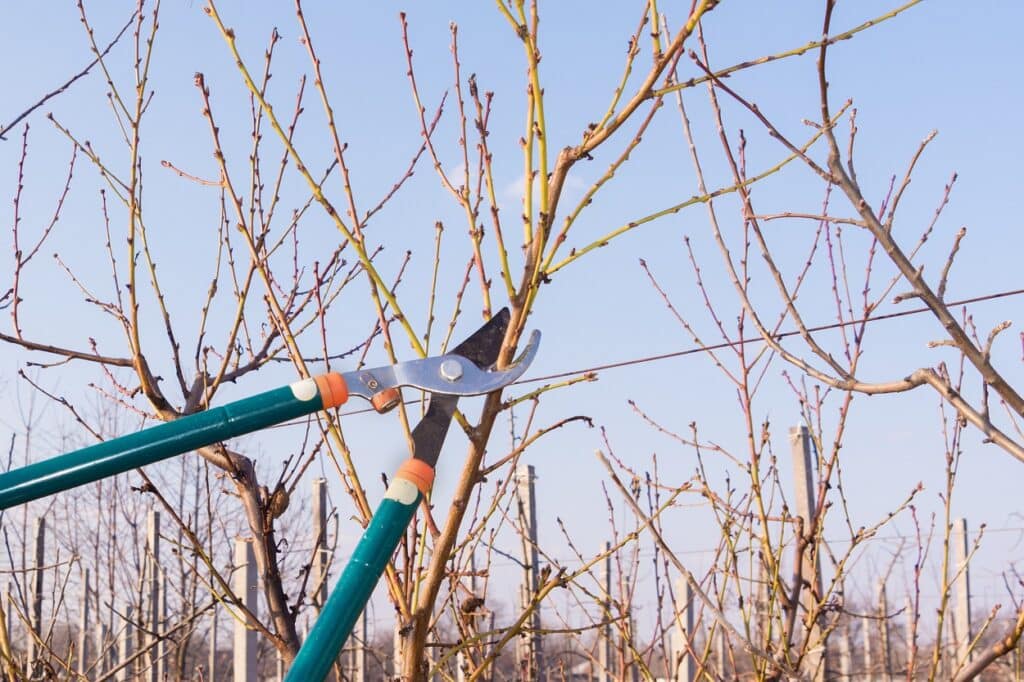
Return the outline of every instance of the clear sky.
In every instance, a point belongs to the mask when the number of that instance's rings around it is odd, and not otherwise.
[[[871,201],[877,202],[931,129],[940,133],[922,159],[902,210],[901,239],[912,241],[929,221],[953,172],[959,179],[926,252],[926,274],[936,274],[957,228],[969,230],[948,288],[951,299],[1020,288],[1021,221],[1019,207],[1021,81],[1019,35],[1024,9],[1018,2],[927,0],[896,18],[834,47],[830,56],[833,103],[852,98],[858,111],[857,170]],[[156,88],[143,137],[150,228],[173,316],[185,339],[193,339],[209,278],[219,208],[216,191],[184,181],[158,164],[163,159],[202,177],[217,177],[193,73],[203,71],[234,168],[246,167],[248,103],[224,42],[198,1],[164,1],[152,77]],[[558,273],[544,289],[532,324],[545,334],[533,377],[693,347],[637,264],[642,257],[678,306],[710,340],[716,338],[693,282],[682,237],[689,236],[724,320],[731,324],[739,310],[710,237],[706,211],[700,205],[638,229]],[[404,171],[421,138],[408,84],[397,4],[383,3],[309,3],[310,18],[363,210],[383,196]],[[700,354],[600,373],[600,380],[546,396],[540,413],[543,423],[583,413],[605,428],[618,456],[642,470],[656,452],[665,478],[682,482],[694,469],[693,455],[645,425],[626,403],[631,398],[668,428],[682,432],[694,421],[709,440],[741,448],[743,434],[734,394],[709,359]],[[482,89],[496,92],[490,139],[506,233],[515,235],[521,187],[524,69],[520,44],[492,4],[439,2],[406,7],[421,94],[429,113],[452,84],[449,22],[458,22],[462,74],[475,73]],[[844,474],[855,526],[874,522],[922,480],[921,516],[937,511],[944,472],[937,396],[923,388],[910,395],[858,399],[843,452]],[[576,143],[586,125],[601,116],[619,77],[626,42],[640,15],[635,3],[549,2],[542,5],[543,74],[552,148]],[[71,346],[121,342],[116,326],[82,301],[82,294],[49,255],[56,250],[71,269],[105,296],[112,295],[102,238],[98,174],[80,157],[61,223],[23,281],[25,335]],[[0,23],[0,125],[91,60],[75,7],[12,2]],[[381,269],[394,274],[406,248],[414,252],[403,286],[410,314],[423,330],[435,222],[443,219],[452,255],[441,274],[440,292],[451,295],[461,281],[466,254],[463,219],[424,160],[411,181],[371,223],[372,239],[386,245]],[[566,246],[583,246],[607,231],[698,193],[674,104],[669,101],[629,165],[584,213]],[[51,110],[59,121],[124,166],[101,74],[97,70],[31,116],[22,211],[23,230],[38,235],[64,182],[70,146],[43,114]],[[603,447],[599,431],[570,426],[532,448],[526,459],[537,468],[542,540],[558,547],[558,516],[585,547],[596,548],[607,527],[594,448]],[[820,35],[820,2],[724,1],[705,23],[714,67],[802,46]],[[972,527],[1023,528],[1018,497],[1024,464],[968,435],[954,508]],[[272,26],[281,31],[270,97],[279,109],[290,112],[299,75],[309,68],[288,3],[224,2],[218,5],[252,68],[258,66]],[[728,80],[797,140],[810,135],[802,120],[818,117],[814,59],[809,55],[758,67]],[[870,380],[896,379],[940,357],[925,345],[942,334],[934,320],[922,316],[872,325],[864,366]],[[353,415],[345,424],[357,457],[390,471],[402,456],[401,439],[392,419]],[[805,169],[782,172],[754,190],[762,211],[818,211],[822,190]],[[774,447],[788,475],[786,432],[800,415],[779,363],[770,366],[754,415],[772,422]],[[984,601],[1001,597],[1000,572],[1023,557],[1020,531],[993,532],[979,558],[975,590]],[[30,355],[0,345],[0,436],[19,429],[19,408],[31,391],[15,374]],[[9,238],[22,126],[0,143],[0,194],[5,200],[0,291],[12,275]],[[686,95],[710,185],[731,185],[707,111],[705,90],[697,88]],[[750,116],[727,103],[729,135],[746,130],[750,170],[768,168],[785,155]],[[366,336],[371,308],[354,295],[330,315],[332,344],[347,349]],[[319,104],[310,90],[297,145],[318,168],[332,156]],[[693,552],[714,547],[716,530],[698,510],[675,514],[671,534],[678,546]],[[87,385],[99,376],[71,365],[42,371],[42,384],[77,400],[92,395]],[[782,221],[768,228],[782,259],[792,266],[805,256],[811,227]],[[87,3],[100,43],[109,39],[125,21],[135,3]],[[896,2],[849,0],[840,3],[833,27],[847,29],[896,6]],[[802,302],[808,324],[834,321],[824,274],[819,271]],[[302,257],[319,258],[339,237],[319,214],[304,227]],[[982,334],[1000,320],[1018,318],[1022,299],[1010,298],[972,308]],[[607,151],[577,168],[565,190],[576,201],[614,157]],[[1008,377],[1023,383],[1018,331],[1010,330],[994,355]],[[450,105],[438,130],[443,164],[452,171],[461,163]],[[447,448],[435,494],[443,510],[465,444]],[[239,396],[291,380],[285,366],[250,377],[229,394]],[[253,446],[274,462],[288,445],[287,431],[252,438]],[[458,334],[469,332],[478,319],[479,295],[470,288]],[[741,225],[733,201],[724,200],[720,215],[734,233]],[[131,62],[127,40],[111,56],[121,78]],[[293,181],[281,196],[288,212],[306,199]],[[68,419],[49,407],[53,434],[71,427]],[[146,339],[156,348],[164,340],[156,317]],[[764,278],[764,305],[778,309],[769,281]],[[658,6],[677,22],[683,10],[664,2]],[[864,239],[851,230],[849,248],[863,251]],[[684,78],[699,73],[685,58]],[[452,306],[449,295],[439,316],[446,320]],[[909,530],[901,520],[889,535]]]

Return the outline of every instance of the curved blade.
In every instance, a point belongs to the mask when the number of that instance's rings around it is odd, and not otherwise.
[[[508,385],[523,375],[530,365],[535,357],[540,343],[541,335],[538,330],[534,330],[531,334],[527,345],[509,367],[502,370],[488,369],[482,369],[474,365],[461,364],[462,374],[458,381],[450,382],[460,395],[465,391],[472,390],[474,394],[488,393]],[[442,371],[444,370],[443,361],[456,360],[445,355],[442,359]],[[441,379],[445,378],[442,373]]]
[[[466,356],[454,351],[443,356],[403,363],[392,367],[389,379],[396,385],[416,387],[433,393],[466,396],[486,394],[510,384],[521,376],[529,366],[536,354],[541,334],[535,330],[531,335],[528,345],[510,367],[500,370],[491,369],[491,365],[480,367],[476,361],[496,356],[502,340],[498,337],[489,337],[484,341],[468,346],[460,343],[460,349],[468,351],[475,357]]]
[[[532,333],[525,349],[510,367],[500,370],[493,369],[509,320],[508,310],[504,308],[487,323],[446,355],[404,362],[395,365],[343,374],[350,393],[370,400],[379,392],[393,387],[410,386],[436,394],[466,396],[486,394],[510,384],[523,374],[534,358],[540,341],[540,333],[536,331]]]

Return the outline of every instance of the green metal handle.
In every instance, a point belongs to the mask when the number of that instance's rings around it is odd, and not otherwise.
[[[205,446],[334,406],[348,396],[322,397],[323,376],[299,382],[159,425],[151,428],[35,463],[0,475],[0,510],[146,465]],[[336,374],[330,377],[335,384],[340,377]]]
[[[398,474],[392,482],[324,607],[288,671],[285,682],[320,682],[326,677],[353,629],[355,622],[363,610],[387,564],[404,534],[423,496],[416,484]]]

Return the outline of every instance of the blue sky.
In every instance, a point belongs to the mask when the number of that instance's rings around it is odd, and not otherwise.
[[[927,224],[952,173],[958,173],[956,188],[925,254],[929,273],[940,267],[955,231],[964,224],[969,232],[948,290],[953,299],[1020,287],[1019,165],[1024,151],[1017,124],[1023,102],[1017,30],[1024,16],[1020,3],[927,0],[899,17],[833,48],[830,59],[833,103],[852,97],[858,110],[857,168],[870,199],[877,202],[929,130],[940,132],[921,162],[902,210],[905,239],[910,240]],[[203,71],[235,169],[245,168],[246,97],[227,50],[199,2],[164,2],[153,77],[157,90],[143,135],[150,227],[176,322],[188,339],[198,324],[194,309],[207,289],[218,210],[216,193],[183,181],[158,165],[163,158],[206,178],[217,176],[192,74]],[[705,211],[698,206],[635,231],[560,272],[544,290],[532,323],[546,335],[534,376],[691,347],[637,263],[643,257],[680,308],[707,334],[709,329],[681,240],[689,235],[725,318],[738,311],[711,241]],[[354,8],[307,7],[363,209],[376,202],[401,175],[420,138],[405,71],[397,4],[365,2]],[[598,380],[544,398],[544,420],[585,413],[605,428],[620,457],[642,469],[656,452],[669,477],[685,478],[695,465],[690,455],[642,423],[625,402],[632,398],[667,427],[682,431],[694,420],[712,441],[740,445],[734,394],[708,359],[699,355],[604,372]],[[406,9],[421,95],[429,111],[451,85],[450,22],[458,22],[463,74],[476,73],[481,89],[496,91],[491,141],[507,234],[516,234],[517,188],[522,186],[523,64],[519,42],[489,3],[431,3]],[[844,451],[844,474],[856,523],[870,523],[920,481],[925,483],[921,510],[938,511],[943,468],[937,397],[921,388],[912,395],[858,399]],[[578,141],[582,128],[603,112],[621,69],[622,54],[640,13],[627,3],[552,2],[542,9],[543,74],[550,135],[554,149]],[[79,347],[90,337],[116,345],[119,331],[89,307],[48,255],[58,249],[73,271],[111,295],[100,243],[97,174],[80,158],[75,185],[53,241],[26,275],[25,332]],[[8,8],[0,30],[2,60],[0,118],[5,121],[90,60],[75,8],[18,3]],[[674,204],[696,193],[693,172],[673,104],[669,102],[628,167],[584,214],[566,246],[582,245],[627,221]],[[371,224],[374,238],[388,245],[382,268],[393,273],[406,247],[415,252],[404,284],[410,315],[423,321],[434,222],[445,220],[452,266],[442,272],[441,292],[452,293],[461,279],[466,250],[460,215],[425,162],[404,190]],[[538,470],[543,539],[557,545],[556,515],[578,535],[581,546],[596,548],[605,531],[600,469],[591,452],[602,445],[598,431],[570,427],[538,445],[526,457]],[[820,34],[820,2],[724,2],[705,23],[713,65],[722,66],[803,45]],[[1022,465],[969,434],[954,509],[975,527],[1017,528]],[[292,107],[298,74],[308,68],[289,5],[224,1],[219,7],[252,67],[258,64],[272,26],[281,31],[270,98],[285,111]],[[728,80],[797,140],[810,134],[802,119],[817,117],[814,59],[808,55],[739,74]],[[30,232],[48,219],[71,149],[40,111],[32,115],[22,224]],[[865,363],[870,379],[894,379],[937,357],[925,344],[942,333],[937,324],[923,316],[873,325]],[[98,72],[43,108],[100,148],[117,154],[117,137]],[[821,189],[805,170],[792,169],[753,190],[762,211],[814,211],[821,205]],[[391,419],[358,416],[345,423],[355,452],[388,471],[401,459],[401,439]],[[758,418],[772,420],[776,453],[788,458],[785,436],[799,409],[774,364],[758,404]],[[707,112],[703,89],[685,94],[711,185],[731,184]],[[1021,559],[1017,533],[993,534],[980,555],[978,593],[994,593],[1007,560]],[[748,132],[750,169],[767,168],[785,155],[748,114],[727,103],[727,127]],[[0,383],[9,399],[0,409],[3,429],[18,429],[16,397],[29,391],[14,375],[28,355],[0,346]],[[308,91],[304,127],[296,140],[308,159],[322,165],[330,156],[319,105]],[[672,534],[681,547],[697,550],[713,547],[716,532],[697,512],[680,513]],[[0,143],[0,186],[9,227],[22,128]],[[365,335],[368,307],[336,309],[330,322],[335,344],[346,348]],[[95,373],[69,366],[43,372],[43,384],[70,396],[88,396]],[[769,234],[784,259],[798,261],[808,242],[807,226],[780,222]],[[102,43],[122,25],[134,3],[94,3],[88,10]],[[895,5],[876,1],[841,2],[833,26],[849,28]],[[312,258],[338,239],[326,219],[314,216],[304,234],[303,255]],[[613,152],[604,150],[595,161],[578,167],[565,192],[574,199],[604,170]],[[1019,298],[972,308],[981,329],[1017,316]],[[1016,331],[1010,331],[995,355],[1011,380],[1023,380]],[[456,442],[445,453],[436,494],[442,509],[464,447]],[[832,322],[827,289],[811,289],[804,300],[809,324]],[[451,107],[437,132],[447,169],[460,163]],[[285,367],[255,376],[234,389],[239,396],[291,380]],[[251,439],[271,462],[288,439],[277,433]],[[470,289],[461,333],[474,325],[480,297]],[[297,182],[285,187],[288,210],[304,199]],[[720,213],[734,228],[739,224],[733,201],[723,200]],[[126,43],[113,53],[122,77],[129,61]],[[69,421],[50,408],[54,434]],[[10,257],[0,264],[1,290],[10,274]],[[159,348],[162,331],[155,325],[146,339]],[[765,305],[777,306],[765,281]],[[849,234],[851,247],[864,246],[858,235]],[[683,10],[665,6],[671,21]]]

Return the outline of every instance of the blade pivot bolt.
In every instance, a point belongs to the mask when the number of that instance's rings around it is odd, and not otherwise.
[[[461,364],[458,360],[451,358],[445,360],[441,363],[439,372],[441,377],[450,382],[457,382],[463,375],[463,369]]]

